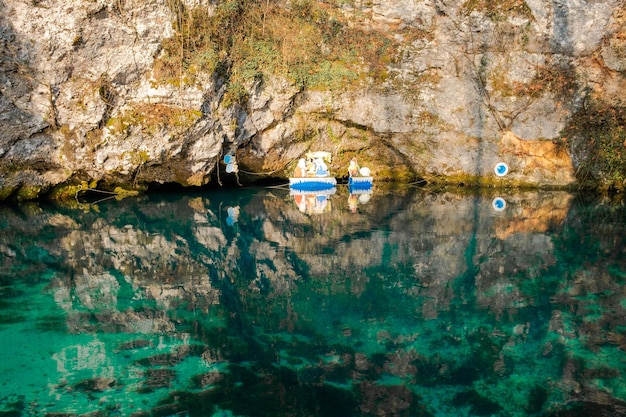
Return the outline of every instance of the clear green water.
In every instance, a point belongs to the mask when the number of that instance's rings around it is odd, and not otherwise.
[[[492,207],[493,195],[464,195],[407,189],[350,197],[344,187],[326,199],[294,199],[286,189],[243,189],[192,195],[151,196],[73,207],[36,204],[0,207],[0,416],[595,416],[626,415],[626,210],[623,205],[557,192],[502,195],[507,207],[499,212]]]

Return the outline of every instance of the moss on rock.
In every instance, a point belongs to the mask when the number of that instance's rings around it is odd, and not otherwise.
[[[33,185],[28,186],[23,186],[19,188],[15,194],[16,201],[28,201],[37,199],[40,195],[42,191],[42,187]]]
[[[4,185],[0,187],[0,201],[3,201],[8,199],[14,192],[18,188],[14,186],[10,186]]]
[[[58,200],[60,201],[77,198],[76,197],[80,191],[83,191],[83,186],[74,184],[64,184],[53,188],[48,195],[49,198],[53,200]]]

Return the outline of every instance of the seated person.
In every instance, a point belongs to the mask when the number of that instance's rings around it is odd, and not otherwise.
[[[326,176],[329,174],[327,165],[324,162],[321,158],[319,158],[315,160],[315,164],[316,168],[315,175],[319,177]]]
[[[359,165],[358,165],[356,157],[352,158],[349,164],[348,171],[350,177],[357,176],[359,175]]]
[[[294,171],[294,177],[306,177],[307,175],[307,168],[305,160],[302,157],[298,162],[298,163]]]

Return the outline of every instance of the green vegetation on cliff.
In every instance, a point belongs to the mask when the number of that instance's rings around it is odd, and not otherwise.
[[[381,33],[352,27],[348,29],[336,4],[332,2],[321,3],[309,0],[270,1],[262,0],[230,0],[222,1],[212,8],[187,8],[178,0],[169,0],[169,5],[176,16],[175,26],[176,35],[164,42],[164,52],[155,64],[155,74],[160,82],[179,83],[192,83],[196,74],[203,72],[214,74],[225,81],[227,86],[225,98],[228,102],[245,102],[249,84],[269,74],[280,74],[300,86],[310,88],[336,88],[366,76],[383,80],[386,76],[385,64],[391,61],[397,52],[395,41]]]
[[[467,0],[462,7],[463,12],[468,15],[473,11],[477,11],[485,14],[486,16],[495,21],[500,21],[504,20],[509,16],[522,16],[532,20],[533,18],[532,12],[530,8],[524,0]]]
[[[592,99],[576,113],[572,117],[568,125],[562,132],[564,141],[571,147],[573,155],[577,161],[577,177],[581,184],[585,186],[599,187],[608,190],[625,190],[626,182],[626,108],[608,104],[601,101]]]

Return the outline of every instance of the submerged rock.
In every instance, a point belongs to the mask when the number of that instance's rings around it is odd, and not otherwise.
[[[100,392],[105,391],[112,388],[115,384],[115,380],[111,378],[93,378],[84,380],[73,385],[73,388],[78,390],[90,392]]]

